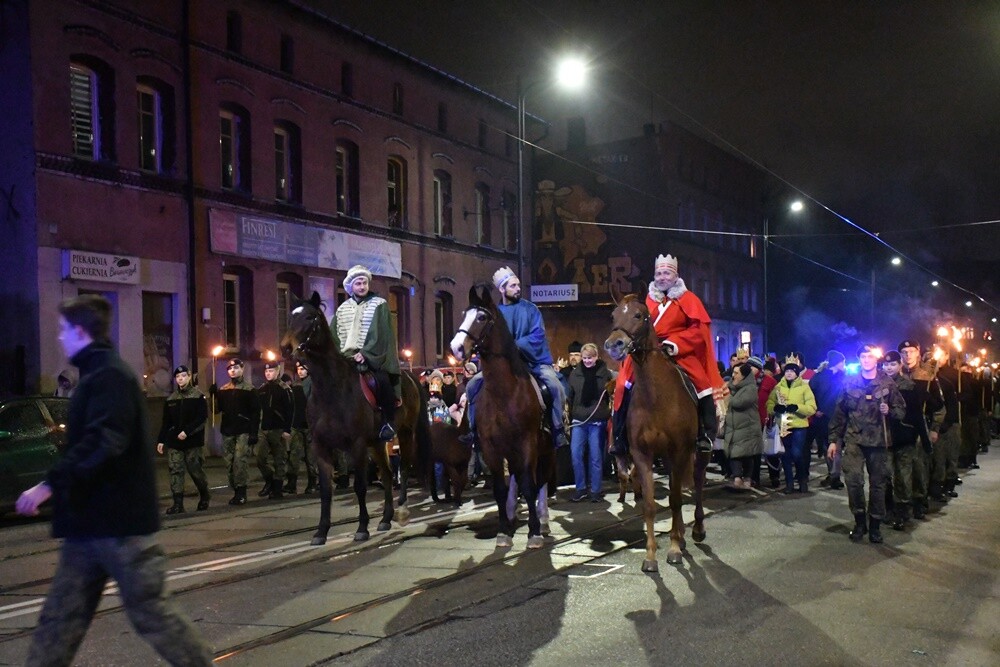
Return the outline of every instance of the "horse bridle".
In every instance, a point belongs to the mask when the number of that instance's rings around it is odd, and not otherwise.
[[[647,352],[652,351],[656,348],[640,347],[636,344],[638,340],[643,340],[649,336],[639,336],[638,334],[643,333],[646,327],[650,326],[650,316],[648,311],[639,329],[635,335],[630,333],[623,328],[618,326],[614,327],[610,333],[619,332],[623,334],[630,342],[626,348],[626,354],[634,354],[638,352]]]
[[[479,337],[475,336],[469,331],[463,328],[459,328],[455,333],[463,333],[473,341],[472,351],[483,357],[482,351],[479,344],[488,336],[491,331],[495,321],[494,315],[487,309],[479,307],[475,307],[477,313],[483,313],[488,319],[481,332]]]
[[[301,353],[306,351],[306,347],[312,339],[319,329],[319,319],[320,315],[318,312],[312,321],[305,339],[303,339],[295,349],[295,352]]]

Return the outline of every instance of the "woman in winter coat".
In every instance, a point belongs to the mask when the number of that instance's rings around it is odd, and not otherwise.
[[[797,358],[789,356],[783,368],[784,376],[773,389],[768,399],[767,410],[781,424],[783,418],[787,434],[782,436],[782,444],[786,453],[782,455],[786,486],[784,493],[790,494],[796,491],[793,485],[793,470],[799,485],[798,489],[800,493],[808,493],[809,452],[807,442],[808,420],[817,410],[815,398],[808,384],[799,377],[802,371]]]
[[[749,363],[743,363],[734,367],[733,374],[729,387],[731,393],[725,420],[724,451],[728,460],[732,479],[731,487],[737,490],[750,489],[752,468],[755,457],[759,458],[763,450],[763,443],[757,403],[758,393],[756,382]]]
[[[576,492],[571,501],[578,502],[587,498],[587,472],[589,468],[590,498],[593,503],[602,501],[601,490],[607,420],[610,416],[610,404],[604,389],[612,379],[611,371],[598,358],[598,349],[594,343],[587,343],[581,347],[581,361],[570,374],[567,398],[570,406],[571,428],[571,450]],[[585,468],[584,461],[585,451],[590,464]]]

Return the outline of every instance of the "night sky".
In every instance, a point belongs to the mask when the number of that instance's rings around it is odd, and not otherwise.
[[[308,0],[324,13],[503,98],[514,101],[516,77],[541,78],[557,55],[570,50],[588,55],[595,69],[586,94],[573,96],[539,86],[528,100],[528,109],[553,123],[545,148],[565,149],[565,117],[584,116],[590,143],[640,135],[644,123],[672,120],[766,168],[811,199],[805,214],[792,218],[776,209],[771,229],[781,244],[818,262],[867,281],[876,268],[877,334],[892,338],[900,329],[930,326],[927,320],[960,317],[980,326],[1000,311],[981,304],[966,310],[966,295],[945,286],[934,291],[927,276],[906,263],[898,269],[887,264],[892,252],[860,237],[825,236],[853,232],[820,204],[877,233],[908,256],[1000,307],[999,225],[944,227],[1000,219],[1000,2],[734,1],[589,2],[585,1],[427,2]],[[780,281],[788,283],[779,296],[791,339],[835,337],[830,327],[867,328],[870,288],[773,249]]]

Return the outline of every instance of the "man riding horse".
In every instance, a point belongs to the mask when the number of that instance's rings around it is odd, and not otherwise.
[[[678,275],[678,260],[669,255],[658,255],[655,263],[654,278],[649,284],[646,305],[653,320],[652,324],[664,352],[670,355],[685,372],[693,384],[697,398],[699,417],[699,429],[698,450],[710,451],[717,431],[715,396],[725,385],[717,367],[710,327],[711,320],[702,302],[696,294],[688,290],[684,282]],[[614,442],[611,453],[624,456],[628,447],[625,418],[631,394],[632,378],[632,356],[626,356],[616,381],[612,421]]]
[[[371,372],[376,382],[376,400],[381,410],[382,422],[378,437],[384,441],[391,441],[395,435],[392,423],[401,395],[399,362],[395,336],[391,323],[388,302],[370,291],[371,272],[362,265],[355,265],[348,272],[343,284],[349,298],[337,308],[330,325],[338,340],[343,354],[354,359],[361,369]]]
[[[493,281],[502,298],[498,306],[515,340],[518,349],[533,376],[548,389],[552,399],[552,427],[553,441],[557,447],[567,444],[563,422],[565,395],[559,376],[552,365],[553,359],[547,343],[541,313],[536,305],[521,297],[521,283],[510,267],[503,267],[494,272]],[[482,374],[478,373],[468,381],[466,391],[470,432],[460,439],[467,445],[477,441],[475,422],[475,399],[482,384]]]

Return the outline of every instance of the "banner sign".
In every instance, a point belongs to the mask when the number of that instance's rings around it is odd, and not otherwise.
[[[578,301],[579,293],[578,284],[572,284],[546,285],[531,285],[529,300],[533,302],[549,302],[572,301]]]
[[[394,242],[330,229],[242,214],[223,210],[209,209],[211,248],[212,252],[264,259],[269,261],[345,271],[357,264],[363,265],[376,275],[401,278],[401,244]]]
[[[114,255],[67,249],[63,249],[62,254],[62,267],[63,279],[84,280],[125,284],[140,284],[140,259],[132,256]]]

